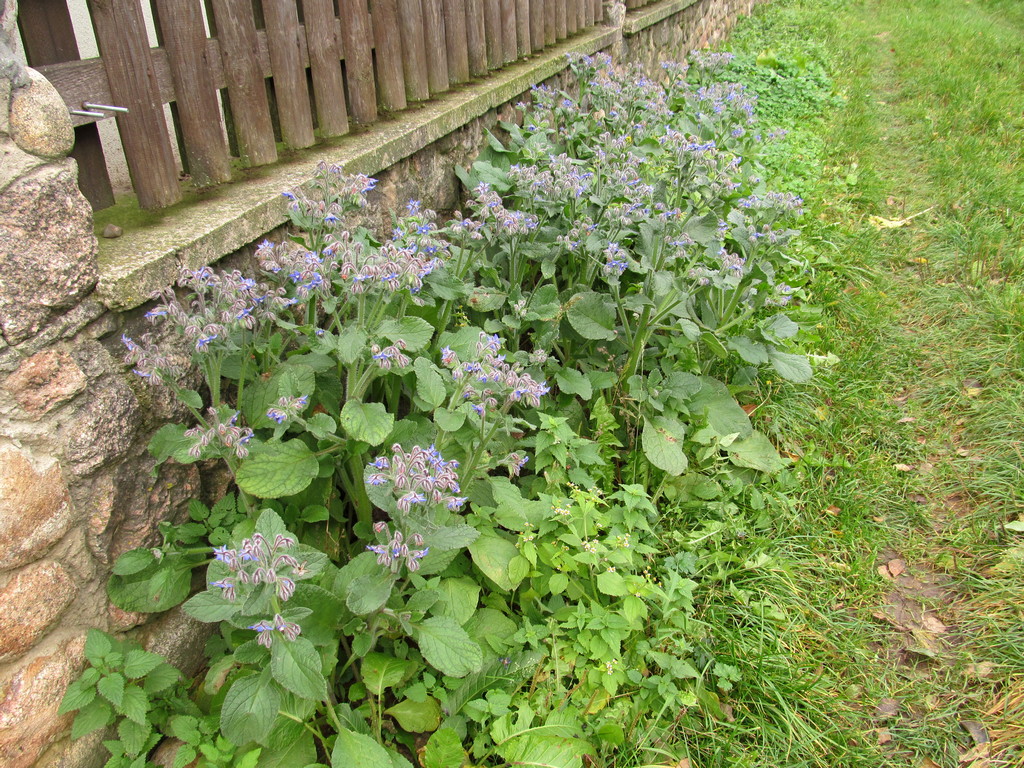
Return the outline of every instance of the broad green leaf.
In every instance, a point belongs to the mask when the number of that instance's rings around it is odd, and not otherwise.
[[[384,606],[391,594],[394,582],[393,576],[386,574],[381,571],[375,574],[360,576],[354,579],[348,586],[346,594],[346,605],[355,615],[365,615],[378,610]]]
[[[340,415],[340,422],[345,431],[351,438],[367,443],[372,446],[380,445],[391,431],[394,425],[394,416],[388,412],[382,403],[361,403],[350,399],[345,404]]]
[[[440,724],[441,716],[441,710],[437,700],[429,696],[422,703],[406,699],[385,710],[385,713],[393,717],[405,731],[419,733],[435,731]]]
[[[265,671],[263,674],[254,674],[235,680],[228,691],[221,708],[221,729],[224,736],[237,745],[244,745],[250,742],[260,742],[266,737],[270,730],[281,704],[281,691]]]
[[[564,393],[580,396],[583,400],[589,400],[593,393],[592,386],[590,379],[578,370],[571,368],[563,368],[556,373],[554,377],[560,391]]]
[[[672,475],[680,475],[687,470],[688,462],[682,448],[683,433],[675,429],[676,425],[669,420],[645,418],[641,441],[644,453],[647,458],[654,466],[667,472]]]
[[[200,460],[190,455],[189,450],[195,443],[195,439],[191,437],[185,437],[186,426],[182,424],[167,424],[160,428],[151,438],[148,448],[149,452],[161,463],[167,459],[172,458],[179,463],[189,464]]]
[[[380,334],[394,343],[400,340],[405,342],[407,351],[414,352],[421,350],[428,345],[433,337],[434,329],[430,323],[422,318],[407,316],[399,319],[387,320],[380,325]]]
[[[342,729],[337,735],[331,757],[331,768],[392,768],[392,761],[387,750],[376,741],[369,736],[346,729]]]
[[[470,546],[480,535],[478,530],[469,525],[461,523],[454,525],[443,526],[429,533],[426,538],[431,550],[444,551],[459,549]]]
[[[274,679],[284,688],[302,698],[313,700],[321,700],[327,698],[327,682],[321,671],[322,665],[321,657],[311,642],[302,636],[297,637],[292,642],[282,636],[276,636],[271,647],[271,672]]]
[[[151,695],[165,690],[171,686],[179,680],[181,676],[180,672],[170,664],[165,663],[152,670],[146,677],[143,685],[145,692]]]
[[[434,365],[425,358],[421,357],[416,359],[414,366],[417,377],[416,392],[418,397],[428,404],[430,408],[436,408],[444,402],[447,394],[442,377]]]
[[[792,382],[801,383],[809,381],[813,374],[809,361],[804,355],[785,353],[770,349],[769,354],[772,366],[780,376]]]
[[[445,727],[433,733],[427,742],[423,757],[423,768],[462,768],[466,760],[466,752],[462,747],[461,740],[453,729]]]
[[[375,696],[382,696],[385,690],[401,684],[415,671],[417,664],[414,660],[400,659],[381,653],[374,652],[366,655],[362,662],[360,671],[363,682],[369,692]]]
[[[433,417],[435,422],[440,429],[445,432],[455,432],[462,427],[466,420],[467,415],[464,411],[458,410],[450,410],[443,407],[439,407],[434,410]]]
[[[780,342],[796,336],[800,329],[798,324],[784,314],[780,313],[772,317],[761,324],[761,331],[769,341]]]
[[[78,739],[110,724],[114,719],[114,713],[109,704],[102,700],[98,699],[78,712],[72,724],[71,733],[71,739]]]
[[[121,704],[118,708],[121,713],[131,720],[141,725],[146,724],[148,712],[150,706],[148,697],[142,689],[135,685],[130,685],[125,688]]]
[[[525,318],[527,320],[538,320],[547,321],[555,319],[561,310],[561,304],[558,299],[557,287],[550,283],[541,286],[535,290],[529,301]]]
[[[594,750],[589,743],[575,738],[551,736],[531,733],[514,738],[499,747],[499,754],[513,766],[531,766],[531,768],[582,768],[582,757],[586,754],[593,754]]]
[[[421,623],[416,629],[415,638],[426,661],[444,674],[453,677],[463,677],[480,669],[483,659],[482,651],[479,645],[471,639],[464,629],[448,616],[434,616]]]
[[[763,343],[756,342],[745,336],[735,336],[729,338],[727,342],[728,347],[736,351],[744,361],[753,365],[758,365],[766,363],[769,361],[768,349]]]
[[[112,639],[105,633],[100,630],[94,629],[90,629],[87,634],[86,642],[84,646],[84,653],[89,662],[97,666],[101,664],[106,656],[112,652],[114,648]]]
[[[200,410],[203,406],[203,400],[199,393],[193,390],[178,390],[177,395],[180,401],[194,410]]]
[[[336,431],[337,427],[336,423],[332,417],[325,413],[316,413],[306,419],[306,425],[311,434],[317,439],[323,439],[329,435],[333,435]]]
[[[723,383],[713,378],[704,376],[700,378],[701,384],[700,391],[694,394],[688,405],[691,414],[706,417],[708,426],[716,436],[721,437],[736,434],[741,438],[748,436],[753,430],[748,416]]]
[[[236,480],[240,489],[258,498],[279,498],[296,494],[305,489],[319,473],[319,462],[311,450],[302,440],[292,439],[284,442],[267,444],[261,447],[241,463],[236,475]]]
[[[1015,532],[1024,532],[1024,520],[1015,520],[1004,523],[1003,527],[1007,530]]]
[[[157,561],[150,567],[128,576],[112,576],[108,585],[108,595],[113,603],[124,610],[138,612],[163,612],[181,603],[189,594],[191,587],[191,574],[195,561],[176,554]]]
[[[118,557],[112,569],[113,574],[121,576],[128,576],[139,572],[156,563],[156,558],[150,548],[140,548],[127,551]]]
[[[175,715],[169,719],[168,724],[171,735],[180,740],[187,743],[198,743],[202,736],[199,726],[199,721],[197,717],[186,715]]]
[[[72,711],[83,709],[93,701],[96,697],[96,689],[95,684],[87,684],[83,679],[79,679],[70,684],[66,691],[58,709],[58,715],[66,714]]]
[[[764,434],[756,431],[747,437],[733,442],[727,448],[731,461],[738,466],[751,468],[768,473],[775,473],[786,466],[785,461],[781,458],[776,449]]]
[[[100,679],[97,685],[97,689],[100,694],[116,708],[121,706],[123,699],[125,687],[125,677],[119,673],[112,673]]]
[[[517,585],[512,582],[509,572],[509,564],[519,553],[515,545],[493,532],[484,532],[468,547],[474,563],[480,571],[504,591],[510,591]]]
[[[616,338],[615,326],[616,322],[616,315],[614,305],[606,296],[592,291],[575,295],[567,304],[567,317],[574,330],[586,339],[597,340],[612,340]]]
[[[228,602],[220,591],[208,590],[196,594],[183,604],[183,610],[192,617],[204,623],[214,623],[228,619],[240,612],[240,605]]]
[[[598,574],[596,578],[596,582],[598,590],[606,595],[618,597],[628,594],[628,588],[621,574],[615,571],[607,570]]]
[[[480,593],[480,585],[472,579],[467,577],[447,578],[441,580],[438,590],[441,596],[440,603],[440,614],[453,617],[459,625],[464,625],[476,611]],[[435,614],[439,610],[435,608]]]
[[[140,649],[131,649],[125,656],[125,660],[123,669],[124,673],[128,678],[135,679],[143,677],[164,662],[164,658],[159,654],[150,652]]]
[[[316,748],[312,734],[304,733],[296,740],[287,746],[280,749],[263,749],[256,764],[257,768],[303,768],[316,762],[317,756]]]
[[[342,331],[336,340],[338,358],[344,364],[349,365],[356,361],[367,348],[368,339],[366,333],[357,328],[350,328]]]
[[[147,748],[147,741],[152,732],[152,726],[147,722],[141,724],[128,719],[122,719],[118,725],[117,734],[124,748],[126,754],[132,757],[140,755]]]
[[[480,286],[476,286],[472,291],[467,301],[470,307],[480,312],[487,313],[494,313],[504,304],[507,297],[506,293],[487,288]]]

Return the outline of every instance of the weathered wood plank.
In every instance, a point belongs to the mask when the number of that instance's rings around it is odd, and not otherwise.
[[[455,84],[467,81],[470,75],[469,52],[467,33],[467,23],[466,0],[444,0],[444,23],[448,70],[450,82]]]
[[[567,36],[567,4],[568,0],[552,0],[555,6],[556,16],[555,15],[556,26],[555,30],[557,40],[564,40]]]
[[[129,113],[119,115],[117,121],[131,177],[141,208],[156,208],[168,206],[181,199],[177,165],[172,150],[157,82],[155,77],[142,10],[137,0],[90,0],[89,5],[98,44],[115,104],[129,109]]]
[[[278,117],[284,142],[291,148],[306,148],[315,142],[308,86],[300,52],[297,6],[293,0],[261,0],[266,26],[267,38],[273,74],[273,85],[278,107]]]
[[[260,63],[251,53],[259,48],[251,3],[246,0],[212,0],[217,37],[219,41],[224,84],[216,83],[217,87],[226,87],[231,102],[234,125],[240,156],[244,164],[255,166],[276,162],[277,152],[263,71]]]
[[[377,117],[377,101],[376,86],[374,81],[372,47],[374,36],[366,0],[338,0],[344,40],[345,71],[347,82],[351,118],[358,123],[372,123]]]
[[[578,29],[576,11],[576,0],[564,0],[566,17],[566,31],[568,36],[575,34]]]
[[[556,4],[559,0],[544,0],[545,11],[544,16],[544,40],[545,46],[549,46],[555,43],[557,38],[557,13]]]
[[[516,27],[517,49],[517,58],[522,58],[530,55],[531,51],[530,5],[531,0],[516,0]]]
[[[602,23],[604,20],[604,5],[603,0],[593,0],[594,16],[594,23]]]
[[[425,46],[428,70],[428,83],[431,94],[436,94],[449,90],[449,78],[446,47],[445,43],[446,39],[442,5],[442,0],[422,0],[424,38],[425,42],[430,41]]]
[[[530,30],[531,51],[538,52],[542,50],[544,46],[544,0],[530,0],[529,4]]]
[[[54,63],[79,60],[80,55],[70,15],[65,0],[37,0],[31,3],[23,3],[19,10],[19,20],[27,62],[35,68]],[[79,187],[95,211],[114,205],[114,197],[97,127],[94,123],[75,127],[75,144],[70,154],[77,162],[79,167],[78,182]],[[69,106],[81,106],[80,102]]]
[[[589,4],[589,0],[574,0],[576,7],[576,26],[578,31],[586,29],[588,25],[587,20],[587,8]]]
[[[200,0],[154,0],[163,46],[167,55],[176,97],[175,101],[188,167],[193,183],[199,186],[222,183],[232,178],[229,157],[220,108],[207,57],[206,34]]]
[[[468,0],[466,7],[466,26],[470,73],[472,77],[479,77],[486,74],[488,66],[486,34],[485,8],[481,0]]]
[[[502,40],[502,15],[501,0],[483,0],[485,4],[485,30],[487,61],[489,69],[496,69],[502,67],[504,50]]]
[[[399,24],[397,0],[372,0],[371,15],[374,29],[376,73],[379,102],[382,109],[392,111],[405,109],[407,105],[405,80],[403,70],[403,50]]]
[[[503,63],[509,63],[516,60],[518,53],[517,39],[516,0],[501,0],[501,11]]]
[[[399,16],[403,55],[403,62],[406,91],[406,96],[409,101],[420,101],[429,98],[429,84],[427,74],[427,63],[425,42],[423,32],[423,14],[421,0],[404,0],[399,7]]]
[[[335,36],[335,14],[332,0],[302,0],[304,35],[307,45],[319,133],[325,137],[339,136],[348,132],[349,124],[339,50]]]

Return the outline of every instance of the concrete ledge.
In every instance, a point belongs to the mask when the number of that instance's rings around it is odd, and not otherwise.
[[[199,268],[247,245],[287,221],[281,192],[309,181],[317,162],[341,163],[351,173],[376,174],[489,111],[511,100],[566,68],[568,53],[592,54],[613,44],[620,37],[618,28],[598,27],[552,48],[538,56],[512,65],[487,78],[396,114],[392,120],[373,124],[365,131],[300,154],[294,158],[254,172],[252,178],[226,184],[212,190],[205,198],[169,209],[158,223],[126,231],[121,238],[100,241],[99,263],[100,277],[96,297],[112,310],[125,310],[144,304],[154,292],[176,281],[180,267]]]
[[[622,31],[625,36],[633,35],[659,22],[672,15],[680,12],[699,2],[699,0],[663,0],[663,2],[628,13],[624,22]]]

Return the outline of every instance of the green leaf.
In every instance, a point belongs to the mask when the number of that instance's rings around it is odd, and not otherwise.
[[[112,704],[119,709],[122,703],[125,689],[125,677],[119,673],[112,673],[100,679],[97,685],[97,689],[100,694]]]
[[[180,672],[174,667],[169,664],[165,663],[152,670],[146,677],[143,686],[144,690],[149,694],[154,694],[166,690],[180,679]]]
[[[462,768],[466,760],[466,752],[462,747],[461,740],[458,735],[453,729],[445,727],[433,733],[427,742],[423,758],[423,768]]]
[[[221,729],[225,737],[236,745],[244,745],[253,741],[259,742],[267,736],[280,708],[281,700],[280,690],[265,671],[264,673],[251,675],[235,680],[228,691],[221,708]]]
[[[186,426],[182,424],[166,424],[153,434],[148,447],[149,452],[161,463],[167,459],[172,458],[179,463],[186,464],[194,463],[200,459],[190,455],[189,450],[195,443],[195,439],[191,437],[185,437]]]
[[[156,558],[150,548],[140,548],[127,551],[118,557],[112,569],[112,574],[123,576],[131,575],[139,572],[151,566],[156,562]]]
[[[554,377],[561,392],[579,396],[585,400],[589,400],[593,394],[591,380],[578,370],[570,368],[565,368],[558,371]]]
[[[641,441],[644,453],[647,458],[654,466],[667,472],[672,475],[680,475],[687,470],[688,461],[682,449],[682,425],[676,424],[674,420],[645,418]]]
[[[126,653],[123,669],[124,673],[128,678],[137,679],[145,676],[165,661],[164,657],[159,654],[150,652],[140,649],[132,649]]]
[[[597,587],[599,591],[606,595],[618,597],[628,594],[628,588],[624,579],[618,572],[612,571],[605,571],[597,575],[596,580]]]
[[[481,286],[475,286],[467,300],[468,305],[479,312],[488,313],[494,313],[504,304],[507,298],[507,294],[503,292]]]
[[[122,714],[131,720],[141,725],[146,723],[150,705],[149,698],[142,689],[134,685],[130,685],[125,688],[121,705],[118,708]]]
[[[141,724],[124,718],[118,725],[117,731],[119,739],[124,747],[125,753],[133,757],[140,755],[146,750],[148,738],[152,732],[152,726],[147,722]]]
[[[593,292],[585,292],[575,296],[567,303],[567,317],[571,326],[584,338],[594,340],[612,340],[616,338],[615,328],[616,318],[614,306],[610,300],[601,294]]]
[[[322,439],[329,435],[333,435],[336,431],[337,427],[336,423],[332,417],[325,413],[316,413],[306,419],[306,426],[310,433],[317,439]]]
[[[391,594],[394,582],[393,576],[381,572],[376,574],[366,575],[357,577],[349,584],[346,594],[346,605],[355,615],[365,615],[378,610],[384,606]]]
[[[735,336],[729,338],[727,342],[728,347],[735,350],[744,361],[753,365],[759,365],[769,362],[768,348],[760,342],[756,342],[745,336]]]
[[[810,364],[805,356],[801,355],[780,352],[775,350],[770,350],[769,355],[772,366],[780,376],[792,382],[801,383],[807,382],[812,378],[813,374]]]
[[[78,739],[110,724],[114,719],[113,709],[105,701],[98,699],[78,712],[72,724],[71,739]]]
[[[381,653],[374,652],[366,655],[361,664],[361,677],[368,691],[375,696],[382,696],[386,688],[393,688],[404,682],[416,669],[417,663],[407,659],[400,659]]]
[[[311,734],[305,733],[287,746],[280,749],[263,749],[257,764],[257,768],[303,768],[316,762],[317,756],[315,743]]]
[[[105,633],[99,630],[94,629],[90,629],[87,634],[86,642],[84,646],[84,654],[90,663],[97,666],[101,665],[108,654],[112,652],[114,646],[111,638]]]
[[[199,721],[197,717],[186,715],[175,715],[169,719],[168,724],[170,734],[181,741],[191,744],[198,744],[202,737],[199,727]]]
[[[545,284],[536,289],[530,299],[525,317],[526,320],[536,320],[549,321],[555,319],[561,310],[561,304],[558,299],[557,288],[551,284]]]
[[[300,636],[291,641],[283,637],[275,637],[271,647],[271,675],[284,688],[302,698],[318,701],[327,698],[327,682],[321,671],[322,667],[321,657],[311,642],[305,638]]]
[[[396,320],[394,319],[384,321],[380,327],[380,333],[393,343],[401,340],[405,342],[407,351],[416,352],[426,347],[434,336],[434,327],[427,321],[422,318],[411,316],[407,316]]]
[[[755,431],[749,436],[743,439],[732,442],[727,448],[731,460],[736,466],[747,467],[767,473],[775,473],[786,466],[785,461],[781,458],[776,449],[764,434]]]
[[[62,715],[73,711],[82,709],[91,703],[96,697],[96,691],[95,684],[89,684],[80,678],[69,685],[63,697],[58,710],[58,715]]]
[[[331,768],[392,768],[392,761],[387,750],[371,737],[343,728],[337,735],[331,756]]]
[[[196,594],[183,604],[183,610],[192,617],[204,623],[214,623],[229,619],[239,613],[241,609],[238,604],[228,602],[220,591],[209,590]]]
[[[299,493],[309,485],[319,472],[319,461],[303,440],[292,439],[284,442],[272,443],[262,446],[240,465],[235,478],[240,489],[258,498],[279,498]]]
[[[354,400],[350,400],[345,403],[340,415],[340,421],[343,428],[351,438],[367,443],[372,446],[380,445],[391,431],[394,425],[394,416],[388,412],[382,403],[361,403]]]
[[[445,432],[455,432],[462,427],[466,420],[466,412],[459,410],[450,410],[443,407],[439,407],[434,410],[433,417],[435,422],[440,429]]]
[[[479,645],[469,637],[465,630],[451,618],[446,616],[434,616],[421,623],[416,629],[415,638],[426,661],[444,674],[453,677],[463,677],[470,673],[480,669],[483,659],[482,651]]]
[[[200,410],[203,406],[203,400],[199,393],[193,390],[180,390],[176,393],[180,401],[194,410]]]
[[[414,364],[417,377],[416,393],[418,397],[428,404],[430,408],[435,408],[441,405],[445,400],[447,395],[443,380],[436,367],[427,359],[423,357],[418,357]]]
[[[419,733],[435,731],[440,724],[441,716],[441,710],[437,700],[428,696],[424,702],[416,702],[409,699],[405,699],[385,710],[385,713],[393,717],[405,731]]]
[[[477,607],[481,588],[473,579],[466,577],[442,579],[438,588],[441,596],[440,601],[440,613],[454,618],[459,625],[464,625],[475,612]]]
[[[710,377],[701,377],[701,388],[691,399],[689,403],[690,412],[696,415],[706,417],[709,428],[720,438],[737,433],[741,438],[748,436],[753,430],[749,417],[722,382]]]
[[[516,585],[511,580],[509,572],[509,564],[519,553],[515,545],[495,533],[487,531],[483,533],[468,547],[475,565],[503,591],[511,591]]]
[[[1024,520],[1015,520],[1004,523],[1003,527],[1007,530],[1015,532],[1024,532]]]
[[[429,533],[426,537],[427,543],[432,551],[447,551],[459,549],[470,546],[480,535],[478,530],[469,525],[461,524],[443,526]]]
[[[519,766],[531,766],[531,768],[582,768],[582,755],[594,753],[588,743],[578,739],[565,737],[555,737],[532,733],[514,738],[499,747],[498,752],[509,764]]]
[[[350,365],[358,359],[367,348],[368,340],[366,333],[357,328],[350,328],[342,331],[338,337],[336,344],[338,359],[346,365]]]

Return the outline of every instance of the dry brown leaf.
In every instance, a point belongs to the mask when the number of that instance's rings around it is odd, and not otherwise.
[[[915,422],[916,421],[915,417],[906,416],[896,421],[898,424]]]
[[[841,510],[838,506],[831,505],[825,509],[825,512],[829,514],[834,516],[839,514]]]
[[[922,462],[918,467],[918,469],[921,474],[930,474],[934,469],[934,464],[930,462]]]
[[[930,758],[925,756],[920,763],[919,768],[943,768]]]
[[[902,463],[894,464],[894,468],[898,471],[905,472],[910,472],[916,468],[912,465]]]
[[[879,746],[884,746],[892,741],[892,737],[888,730],[883,728],[877,730],[877,737]]]
[[[897,558],[893,558],[887,564],[887,568],[893,577],[898,577],[907,570],[907,566],[904,560]]]
[[[920,504],[924,504],[928,502],[927,497],[921,494],[911,494],[909,498],[915,503]]]
[[[960,722],[960,726],[969,733],[976,744],[986,744],[991,740],[985,728],[980,722],[972,720],[965,720]]]
[[[691,763],[689,758],[681,758],[674,766],[673,768],[691,768]]]
[[[881,577],[890,580],[894,577],[886,565],[879,565],[876,570]]]
[[[992,676],[996,666],[994,663],[987,661],[969,664],[965,667],[965,674],[980,678],[986,678]]]
[[[881,699],[876,707],[875,716],[884,719],[894,717],[899,713],[901,706],[901,701],[897,699],[887,697]]]
[[[948,629],[935,615],[926,613],[922,618],[921,621],[922,628],[929,632],[936,634],[945,633]]]

